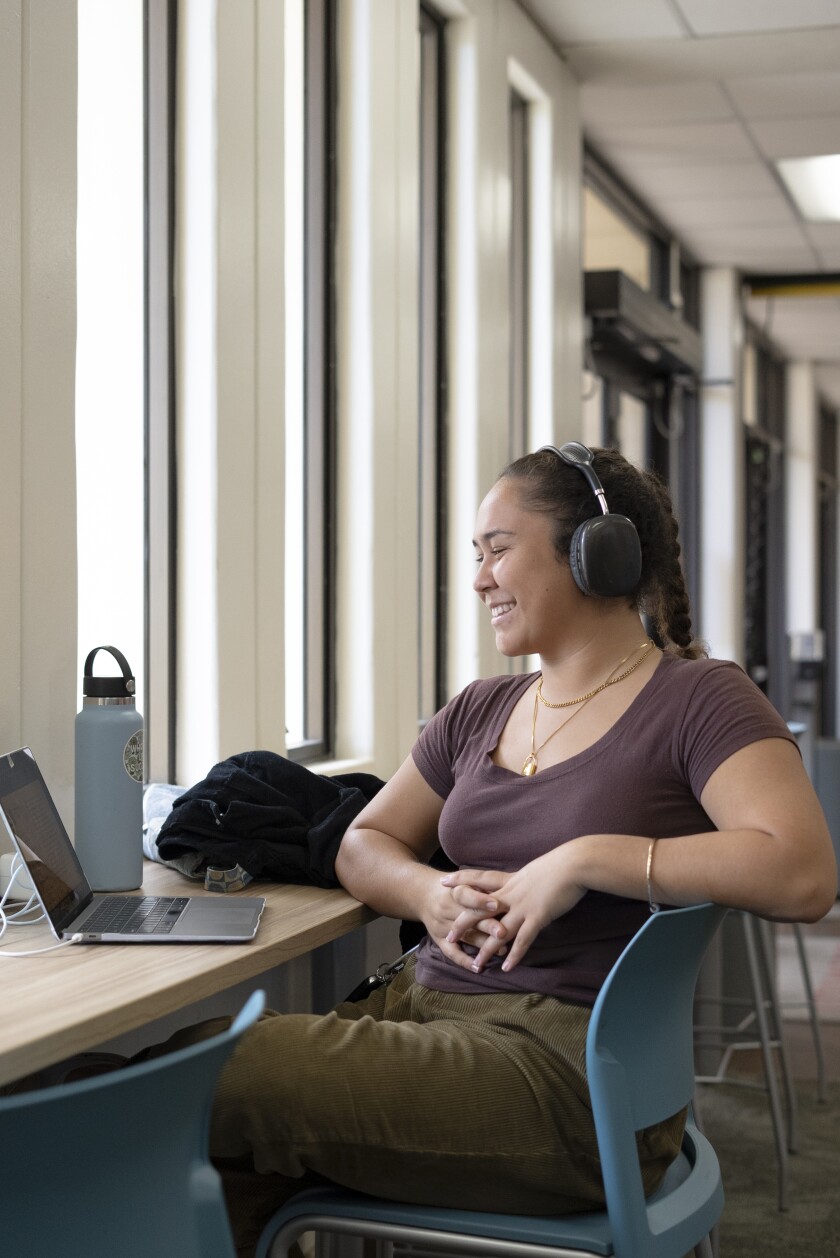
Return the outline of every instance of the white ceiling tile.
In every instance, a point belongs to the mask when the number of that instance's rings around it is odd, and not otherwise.
[[[746,272],[769,273],[810,272],[817,268],[813,250],[807,245],[793,239],[786,245],[783,241],[771,246],[764,241],[754,244],[745,241],[744,236],[734,232],[719,233],[690,229],[684,234],[683,243],[700,264],[708,265],[730,266]]]
[[[698,162],[692,165],[683,164],[664,167],[645,167],[634,171],[627,170],[626,177],[642,199],[648,198],[653,207],[668,199],[702,197],[723,188],[731,198],[769,196],[778,194],[778,184],[765,165],[754,160],[736,164]]]
[[[827,326],[836,325],[840,333],[840,299],[832,296],[823,297],[819,296],[802,297],[796,296],[779,296],[772,298],[749,297],[747,302],[750,307],[754,306],[764,312],[762,317],[766,320],[769,316],[768,309],[772,302],[772,317],[775,325],[789,331],[795,320],[806,318],[824,321]]]
[[[686,29],[667,0],[602,0],[561,0],[527,0],[525,6],[563,45],[610,41],[677,38],[686,34]]]
[[[840,224],[803,225],[781,188],[773,163],[774,159],[840,151],[840,0],[518,0],[547,31],[581,85],[581,114],[587,139],[613,169],[701,264],[730,266],[746,274],[789,274],[840,270]],[[773,341],[785,355],[835,364],[820,385],[840,407],[840,303],[777,301],[751,314],[766,321]]]
[[[709,265],[728,266],[738,270],[745,274],[794,274],[806,272],[813,269],[814,261],[810,251],[805,249],[795,249],[769,254],[760,250],[751,253],[741,248],[725,251],[716,251],[709,249],[704,256],[698,251],[696,256]]]
[[[712,245],[703,241],[688,240],[686,244],[687,249],[699,265],[729,267],[745,273],[773,274],[805,272],[813,268],[813,259],[809,250],[796,248],[778,252],[770,256],[761,250],[747,251],[740,247],[727,247],[726,242]]]
[[[747,315],[778,345],[784,346],[790,357],[828,361],[837,359],[837,343],[840,338],[840,300],[833,298],[808,298],[777,297],[769,299],[750,298],[747,302]]]
[[[654,127],[616,127],[607,132],[599,128],[593,128],[594,136],[616,161],[633,169],[649,166],[682,165],[691,160],[710,162],[737,162],[754,160],[755,153],[741,124],[735,123],[711,123],[676,126],[666,125]]]
[[[773,196],[759,197],[732,197],[724,184],[719,190],[709,186],[706,196],[691,197],[659,200],[659,215],[677,231],[695,227],[724,228],[748,226],[789,226],[797,222],[794,213],[786,199],[781,193]]]
[[[675,0],[696,35],[712,35],[810,28],[835,25],[838,19],[836,0],[770,0]]]
[[[581,91],[581,111],[585,127],[600,123],[614,125],[617,119],[624,126],[630,126],[661,123],[664,119],[673,124],[684,122],[693,123],[715,122],[735,119],[733,109],[721,87],[711,82],[664,84],[650,86],[626,86],[597,84],[583,85]]]
[[[739,111],[747,119],[779,119],[828,114],[840,114],[840,71],[823,71],[814,73],[806,73],[734,77],[726,81],[726,87]]]
[[[834,72],[840,64],[840,28],[839,24],[830,29],[785,31],[764,35],[741,35],[696,39],[631,41],[564,48],[564,56],[575,76],[582,82],[653,84],[707,79],[719,81],[744,74],[745,68],[757,75]]]
[[[783,158],[828,154],[840,152],[840,112],[836,115],[749,122],[749,129],[764,154],[772,160]]]
[[[711,226],[707,227],[697,226],[691,227],[692,238],[702,240],[711,245],[726,242],[728,247],[742,248],[751,252],[765,250],[769,253],[781,250],[802,248],[810,253],[810,247],[800,225],[792,223],[788,225],[732,225],[721,227]]]
[[[840,222],[836,223],[805,223],[806,234],[817,249],[831,249],[840,250]]]

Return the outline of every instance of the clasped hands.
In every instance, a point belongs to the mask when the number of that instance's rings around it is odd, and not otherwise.
[[[426,922],[431,934],[445,955],[462,968],[480,973],[494,956],[503,956],[502,969],[509,972],[522,960],[538,934],[545,926],[574,907],[585,893],[586,888],[574,880],[573,840],[528,863],[515,872],[461,868],[440,878],[440,893],[436,895],[432,921]],[[464,944],[476,949],[475,954],[464,950]]]

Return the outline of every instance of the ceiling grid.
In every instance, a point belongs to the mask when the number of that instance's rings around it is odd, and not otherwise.
[[[797,209],[775,167],[776,160],[840,152],[840,8],[836,0],[598,0],[519,0],[559,51],[581,84],[581,110],[586,138],[613,170],[702,265],[732,267],[746,274],[831,274],[840,272],[840,222],[807,223]],[[840,407],[840,297],[749,299],[749,314],[762,326],[772,327],[772,338],[784,356],[816,362],[819,388]]]

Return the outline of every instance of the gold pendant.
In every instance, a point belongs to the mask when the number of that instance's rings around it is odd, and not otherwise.
[[[526,776],[532,776],[536,774],[537,770],[537,760],[534,753],[530,753],[523,765],[521,771],[521,775]]]

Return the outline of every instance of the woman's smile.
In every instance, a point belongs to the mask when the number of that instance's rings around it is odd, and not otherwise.
[[[515,608],[515,601],[509,601],[505,602],[489,603],[491,618],[491,623],[496,624],[510,612]]]

